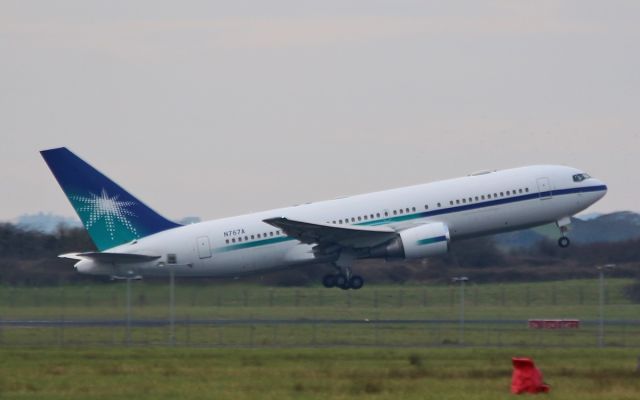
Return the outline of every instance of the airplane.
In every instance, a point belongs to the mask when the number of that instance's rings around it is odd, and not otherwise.
[[[359,289],[364,286],[364,278],[351,272],[356,260],[370,258],[395,259],[420,259],[447,253],[451,241],[555,223],[559,229],[558,246],[569,247],[570,241],[566,234],[573,215],[591,206],[606,194],[608,186],[581,170],[567,166],[539,165],[474,173],[464,177],[323,201],[186,225],[171,221],[156,212],[65,147],[40,151],[98,250],[59,255],[77,261],[74,267],[79,273],[110,276],[115,279],[129,279],[149,276],[236,277],[240,275],[321,263],[333,264],[337,272],[323,276],[322,283],[326,288]]]

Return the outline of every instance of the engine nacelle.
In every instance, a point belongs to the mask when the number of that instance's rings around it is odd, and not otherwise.
[[[434,222],[407,229],[399,232],[399,237],[387,244],[378,247],[371,250],[370,254],[374,257],[403,258],[408,259],[418,259],[447,253],[450,239],[449,229],[444,223],[438,222]]]

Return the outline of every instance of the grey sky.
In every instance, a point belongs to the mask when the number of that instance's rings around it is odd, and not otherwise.
[[[556,163],[577,166],[604,180],[610,187],[608,195],[592,211],[639,210],[640,78],[640,1],[330,1],[99,1],[0,1],[0,220],[43,210],[71,216],[73,212],[39,155],[37,150],[65,145],[160,212],[173,218],[191,215],[213,218],[463,175],[479,170],[539,163]]]

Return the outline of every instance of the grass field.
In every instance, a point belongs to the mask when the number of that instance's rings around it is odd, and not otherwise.
[[[192,349],[177,348],[117,349],[111,348],[63,349],[0,349],[0,399],[107,399],[124,398],[147,399],[340,399],[363,398],[390,399],[490,399],[513,398],[509,391],[512,368],[510,358],[514,356],[529,356],[534,358],[553,390],[548,397],[559,399],[637,399],[640,394],[640,375],[636,371],[636,353],[618,349],[588,350],[571,350],[494,349]]]
[[[359,291],[319,288],[273,288],[241,284],[198,285],[191,283],[178,283],[176,287],[176,316],[195,318],[331,318],[370,318],[377,315],[382,319],[415,318],[447,319],[457,315],[459,303],[459,287],[452,285],[418,285],[368,286]],[[555,282],[468,285],[465,292],[465,305],[468,318],[518,319],[535,317],[597,319],[599,297],[598,282],[594,280],[571,280]],[[4,319],[23,318],[55,318],[60,316],[80,318],[121,318],[124,313],[126,294],[124,281],[108,284],[98,284],[82,286],[38,287],[0,287],[0,317]],[[134,318],[165,318],[168,314],[169,293],[167,285],[156,282],[134,281],[131,286]],[[623,287],[633,281],[626,279],[607,279],[605,298],[607,308],[607,317],[611,319],[638,319],[640,306],[629,302],[623,295]]]
[[[459,287],[443,285],[411,286],[370,286],[358,291],[329,290],[322,288],[272,288],[242,284],[199,285],[179,282],[176,289],[176,318],[182,322],[176,326],[175,339],[179,345],[203,347],[336,346],[454,346],[462,343],[458,322],[459,314]],[[505,284],[469,285],[466,291],[464,344],[474,346],[593,346],[597,344],[599,295],[597,280],[575,280],[571,281],[525,284]],[[166,345],[171,335],[167,326],[133,328],[129,336],[122,326],[42,328],[13,328],[3,325],[3,321],[38,319],[61,321],[72,319],[125,319],[125,285],[122,281],[106,285],[43,287],[0,287],[0,346],[117,346],[126,342],[136,346]],[[631,303],[623,297],[623,288],[630,280],[608,279],[605,299],[606,331],[605,344],[611,346],[640,347],[640,305]],[[137,320],[168,320],[168,285],[144,282],[132,282],[132,319]],[[566,318],[583,320],[583,326],[578,330],[543,331],[527,329],[524,321],[531,318]],[[266,323],[200,324],[190,322],[198,319],[215,320],[241,319],[260,320]],[[407,324],[388,322],[401,319],[416,320],[448,320],[452,322]],[[479,320],[520,321],[515,323],[487,324]],[[295,324],[269,323],[274,319],[294,320]],[[324,320],[351,320],[357,323],[329,323]],[[621,320],[624,324],[615,324],[610,320]]]
[[[552,388],[551,399],[640,399],[640,374],[635,371],[640,353],[640,324],[640,305],[629,303],[622,294],[629,280],[607,279],[605,348],[596,348],[599,295],[597,282],[584,280],[528,284],[470,285],[466,289],[464,345],[457,320],[459,313],[459,286],[369,286],[359,291],[328,290],[321,288],[268,288],[243,284],[197,285],[180,282],[176,289],[176,319],[184,321],[198,320],[251,319],[251,323],[178,323],[175,332],[175,347],[169,347],[169,326],[136,327],[128,334],[123,326],[94,327],[11,327],[2,321],[37,319],[62,320],[125,319],[125,284],[47,287],[0,287],[0,399],[99,399],[124,398],[147,399],[339,399],[360,398],[397,399],[491,399],[510,398],[511,356],[533,356]],[[132,284],[132,316],[134,320],[168,319],[168,286],[161,283],[136,282]],[[530,318],[576,318],[587,322],[578,330],[531,330],[522,322]],[[282,324],[270,320],[279,318],[295,322]],[[399,323],[400,319],[421,320],[417,323]],[[495,320],[499,323],[479,323],[483,319]],[[421,322],[442,319],[450,322]]]

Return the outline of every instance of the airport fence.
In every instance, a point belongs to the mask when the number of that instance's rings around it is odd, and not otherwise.
[[[386,346],[390,347],[441,346],[595,347],[599,346],[640,347],[640,305],[629,302],[624,296],[624,287],[631,282],[623,279],[609,279],[602,293],[597,281],[582,280],[528,284],[508,284],[466,285],[463,304],[460,285],[394,286],[368,286],[358,291],[320,288],[273,288],[240,284],[202,285],[178,281],[174,289],[174,303],[170,302],[170,290],[166,284],[141,281],[121,282],[80,286],[62,285],[55,287],[20,287],[0,286],[0,346],[180,346],[205,347]],[[533,329],[527,322],[531,320],[579,320],[578,328]]]

